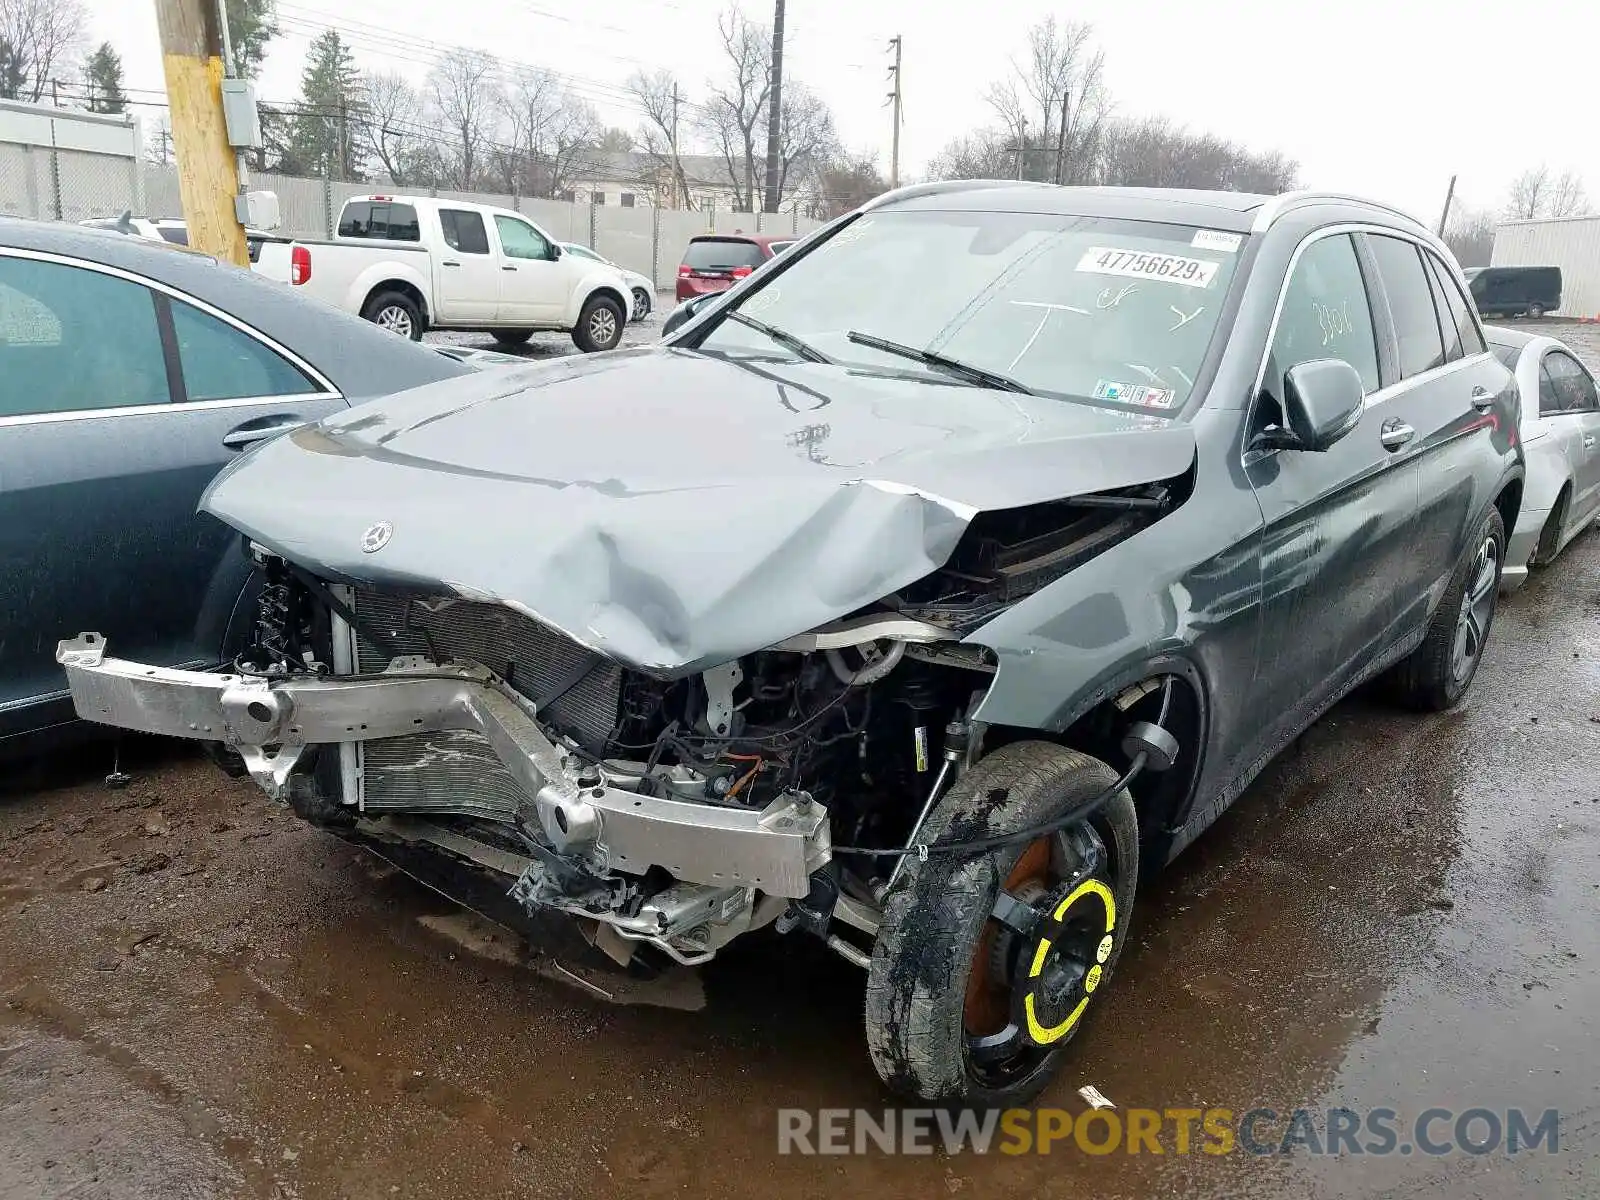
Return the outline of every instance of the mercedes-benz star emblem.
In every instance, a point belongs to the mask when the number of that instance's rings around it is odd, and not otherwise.
[[[380,521],[367,529],[362,536],[361,543],[361,552],[369,554],[375,553],[387,545],[393,534],[393,524],[388,521]]]

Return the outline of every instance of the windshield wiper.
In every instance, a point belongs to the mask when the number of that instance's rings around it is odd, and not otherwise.
[[[891,354],[920,361],[945,370],[984,387],[1031,395],[1035,394],[1023,384],[1011,378],[929,350],[918,349],[875,336],[850,330],[846,336],[849,341]]]
[[[831,359],[793,334],[747,315],[738,309],[732,309],[726,313],[726,318],[761,332],[772,340],[804,359],[816,363],[832,363]]]

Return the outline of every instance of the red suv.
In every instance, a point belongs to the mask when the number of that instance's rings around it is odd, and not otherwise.
[[[726,290],[769,259],[784,251],[798,239],[792,235],[780,236],[756,235],[710,235],[692,237],[679,268],[676,286],[676,300],[680,302],[699,296]]]

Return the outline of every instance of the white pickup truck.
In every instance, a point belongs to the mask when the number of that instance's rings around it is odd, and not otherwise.
[[[426,197],[374,195],[350,198],[343,206],[334,241],[297,240],[265,243],[252,269],[417,341],[427,329],[490,333],[500,344],[519,345],[537,331],[569,332],[579,348],[587,353],[615,348],[633,308],[630,288],[615,267],[563,251],[558,242],[527,217],[507,209]]]

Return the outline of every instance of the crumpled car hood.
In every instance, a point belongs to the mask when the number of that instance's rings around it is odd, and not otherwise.
[[[627,666],[671,674],[688,673],[763,648],[874,602],[944,564],[974,514],[1171,477],[1188,470],[1195,454],[1191,429],[1157,414],[1132,414],[931,380],[919,372],[885,375],[809,363],[735,363],[695,352],[655,347],[467,376],[380,399],[268,443],[228,467],[210,486],[201,507],[293,562],[331,580],[455,593],[508,604]],[[386,521],[393,531],[380,549],[363,551],[367,531]]]

